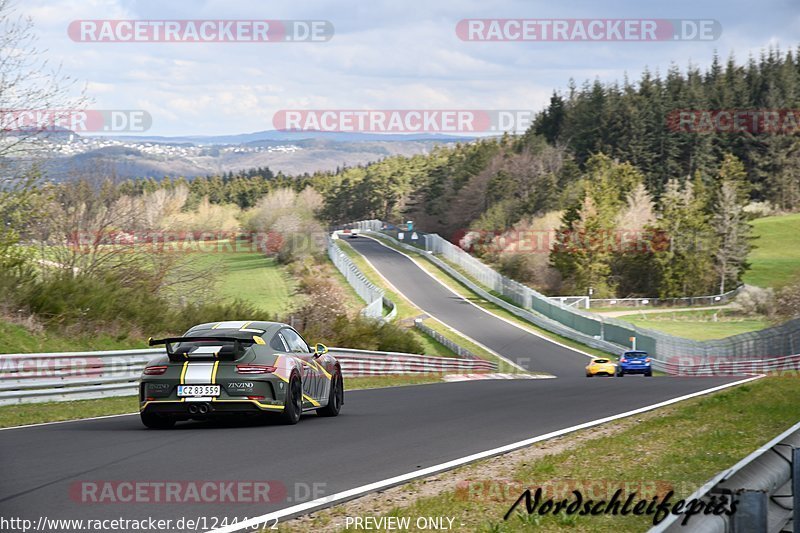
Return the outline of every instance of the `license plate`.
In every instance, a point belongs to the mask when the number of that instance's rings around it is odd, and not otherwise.
[[[642,364],[642,361],[632,361],[632,364]]]
[[[178,397],[216,397],[220,395],[220,385],[179,385],[177,393]]]

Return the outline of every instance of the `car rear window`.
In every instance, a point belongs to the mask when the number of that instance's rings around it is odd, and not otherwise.
[[[631,358],[644,358],[648,356],[649,355],[645,352],[629,352],[624,355],[624,357]]]
[[[608,363],[608,360],[606,359],[595,359],[594,362],[597,363]]]

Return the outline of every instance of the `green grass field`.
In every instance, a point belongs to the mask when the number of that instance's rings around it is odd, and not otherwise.
[[[744,277],[745,283],[762,287],[773,287],[778,288],[791,282],[800,279],[800,213],[787,215],[764,217],[753,221],[754,235],[758,238],[753,241],[755,248],[748,257],[751,267]]]
[[[626,315],[620,319],[634,324],[641,327],[657,330],[673,335],[696,340],[704,340],[717,339],[766,328],[771,326],[768,320],[756,317],[741,317],[722,310],[717,311],[718,321],[713,321],[714,310],[699,310],[681,312]]]
[[[282,266],[278,264],[274,258],[267,258],[256,252],[221,252],[197,256],[204,266],[215,265],[220,269],[217,287],[219,295],[229,301],[236,299],[244,300],[267,312],[270,319],[276,314],[282,314],[291,308],[291,296],[295,286],[294,281]]]

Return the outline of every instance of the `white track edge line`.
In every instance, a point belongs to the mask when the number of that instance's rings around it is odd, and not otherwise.
[[[415,303],[394,285],[371,263],[367,257],[359,252],[351,246],[365,261],[391,289],[403,298],[412,306],[425,312],[434,320],[442,324],[452,331],[492,354],[499,359],[505,362],[515,368],[524,372],[534,372],[523,367],[467,335],[436,317]],[[378,240],[371,237],[365,237],[405,257],[409,260],[421,271],[432,278],[462,300],[475,306],[475,304],[471,302],[453,290],[424,269],[415,259],[386,245]]]
[[[105,415],[93,417],[45,422],[15,426],[11,426],[0,428],[0,431],[35,427],[76,422],[104,419],[127,416],[138,415],[138,412],[132,412],[128,413],[124,413],[109,415]],[[11,404],[1,407],[9,407],[13,405],[34,405],[37,403],[27,403],[25,404]]]
[[[449,461],[419,470],[378,481],[301,504],[249,519],[239,523],[207,531],[206,533],[230,533],[258,526],[263,527],[288,516],[297,516],[305,512],[331,506],[333,503],[349,500],[379,490],[404,483],[408,481],[458,467],[468,463],[505,453],[549,439],[612,421],[660,408],[688,399],[704,395],[759,379],[764,376],[755,376],[743,380],[721,385],[618,414],[580,424],[545,434]]]
[[[509,324],[552,343],[567,349],[594,359],[596,356],[582,350],[566,345],[543,334],[492,312],[464,297],[418,264],[417,260],[402,252],[386,245],[378,239],[370,237],[366,237],[395,252],[404,256],[417,265],[418,268],[448,290],[471,305],[492,316]],[[483,298],[473,292],[477,298]],[[467,291],[472,292],[470,289],[465,287]],[[445,271],[445,275],[450,276]],[[432,265],[438,269],[438,266]],[[460,282],[454,279],[458,284]],[[527,311],[521,307],[520,309]]]

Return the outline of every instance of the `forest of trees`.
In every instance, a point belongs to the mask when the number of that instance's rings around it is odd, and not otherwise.
[[[246,210],[270,189],[289,186],[298,191],[310,185],[326,199],[319,216],[330,224],[373,218],[391,221],[413,219],[422,230],[439,233],[455,241],[471,230],[500,233],[512,229],[538,227],[586,241],[584,245],[556,246],[547,257],[520,257],[514,250],[499,254],[491,246],[475,252],[513,276],[549,293],[581,293],[591,288],[596,295],[680,296],[717,293],[737,286],[747,266],[746,257],[752,246],[746,206],[757,201],[775,210],[792,211],[800,202],[800,134],[681,132],[667,123],[678,110],[771,109],[800,109],[800,53],[770,50],[742,65],[731,58],[724,63],[716,56],[708,69],[670,67],[664,75],[645,70],[638,81],[571,83],[567,94],[556,93],[525,134],[436,147],[428,154],[410,157],[396,156],[368,165],[288,178],[264,168],[234,175],[199,178],[188,183],[191,202],[234,203]],[[611,247],[601,239],[584,237],[617,234],[622,230],[637,235],[636,253]],[[130,193],[175,185],[152,180],[127,184]],[[546,229],[543,221],[557,221]]]
[[[631,163],[644,173],[649,189],[660,195],[669,179],[698,174],[707,179],[714,174],[726,154],[731,153],[744,163],[751,186],[751,198],[769,201],[783,209],[793,209],[800,200],[800,136],[794,135],[737,133],[701,134],[685,133],[666,126],[671,113],[680,110],[797,110],[800,105],[800,48],[794,53],[772,49],[740,66],[732,56],[724,64],[717,56],[705,72],[692,65],[683,72],[678,66],[672,65],[664,76],[646,71],[636,83],[628,82],[608,84],[586,82],[579,89],[573,82],[567,95],[554,94],[548,108],[540,114],[529,134],[543,135],[549,142],[567,147],[581,165],[594,153],[602,152],[614,158]]]

